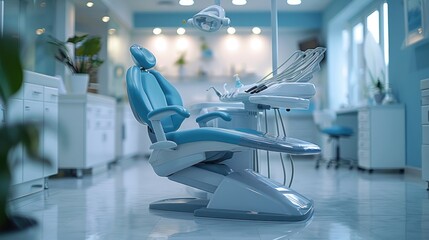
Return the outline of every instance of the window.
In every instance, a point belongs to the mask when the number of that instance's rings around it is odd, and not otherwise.
[[[388,3],[382,3],[384,4],[374,6],[364,13],[354,17],[354,21],[349,21],[348,26],[342,30],[343,52],[347,61],[341,62],[341,72],[342,76],[346,76],[348,82],[347,87],[347,105],[352,107],[366,105],[371,94],[372,89],[370,84],[370,78],[367,69],[364,51],[365,39],[369,33],[374,37],[375,42],[380,45],[385,67],[384,76],[386,87],[388,84],[388,71],[387,71],[389,62],[388,21]]]

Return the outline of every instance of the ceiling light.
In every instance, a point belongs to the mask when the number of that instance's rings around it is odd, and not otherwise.
[[[227,29],[227,33],[233,35],[231,34],[235,34],[236,30],[234,27],[228,27]]]
[[[185,34],[186,30],[184,28],[180,27],[179,27],[176,32],[177,32],[178,35],[182,35]]]
[[[257,35],[261,33],[261,29],[258,27],[253,27],[252,29],[252,33]]]
[[[237,5],[243,5],[247,4],[247,0],[232,0],[232,4]]]
[[[45,33],[45,28],[40,28],[36,29],[36,34],[39,35],[43,35],[41,34]]]
[[[194,4],[194,1],[192,0],[180,0],[179,3],[180,5],[185,6],[190,6]]]
[[[290,5],[300,5],[301,4],[301,0],[287,0],[287,3]]]
[[[92,1],[88,1],[86,4],[86,6],[90,8],[93,7],[94,3]]]
[[[109,16],[103,16],[102,19],[102,21],[106,23],[109,22],[110,18]]]
[[[160,28],[154,28],[153,30],[153,34],[158,35],[162,33],[162,29]]]
[[[111,28],[108,30],[108,34],[110,35],[114,35],[116,33],[116,29],[115,28]]]

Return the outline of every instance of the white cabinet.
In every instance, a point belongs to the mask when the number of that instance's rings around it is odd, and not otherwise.
[[[149,155],[151,150],[148,147],[152,144],[149,138],[147,130],[147,126],[140,123],[136,120],[133,114],[129,103],[124,104],[123,119],[124,122],[123,127],[123,156],[127,157],[128,156]]]
[[[76,175],[81,176],[82,170],[91,169],[96,166],[102,165],[106,165],[115,159],[115,119],[116,103],[115,98],[90,93],[83,95],[61,95],[59,113],[60,126],[64,131],[64,136],[60,140],[60,144],[59,169],[73,169],[78,170]]]
[[[36,179],[43,178],[43,165],[38,162],[33,160],[27,155],[24,150],[23,167],[23,180],[24,182]],[[24,100],[24,121],[43,121],[43,101]],[[40,152],[43,153],[43,131],[41,131],[40,142]]]
[[[422,170],[422,179],[428,182],[428,192],[429,190],[429,79],[425,79],[421,81],[421,112],[422,134]]]
[[[359,109],[358,116],[358,164],[360,168],[367,169],[371,171],[375,169],[398,169],[403,170],[405,166],[405,111],[403,105],[382,105],[378,106],[367,107]]]
[[[36,121],[40,126],[40,137],[39,141],[40,153],[42,155],[50,160],[51,165],[45,164],[32,160],[23,150],[22,146],[17,147],[10,157],[13,159],[12,172],[12,197],[18,197],[41,189],[43,187],[33,187],[36,186],[44,186],[34,182],[53,175],[57,173],[58,153],[58,88],[60,79],[53,77],[29,71],[24,71],[24,82],[20,91],[10,99],[6,118],[9,123],[28,121]]]

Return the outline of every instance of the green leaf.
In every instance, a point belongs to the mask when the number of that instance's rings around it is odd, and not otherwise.
[[[71,43],[76,44],[83,41],[84,40],[85,40],[88,35],[89,34],[84,34],[86,35],[79,36],[75,36],[67,39],[67,42]]]
[[[89,39],[82,43],[82,45],[76,49],[76,55],[79,56],[89,56],[91,57],[97,54],[101,49],[101,38],[99,37],[93,37]]]
[[[49,164],[49,161],[43,157],[40,153],[39,148],[39,140],[41,123],[33,122],[22,122],[24,123],[19,123],[3,125],[0,129],[0,139],[2,139],[2,143],[0,146],[0,156],[7,155],[9,151],[17,146],[22,143],[24,148],[29,156],[33,159],[37,161]]]
[[[18,92],[21,87],[23,80],[23,72],[21,63],[20,59],[19,46],[19,41],[6,34],[2,37],[0,37],[0,99],[3,103],[7,104],[9,98],[17,92]]]

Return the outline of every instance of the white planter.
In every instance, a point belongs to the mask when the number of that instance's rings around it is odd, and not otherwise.
[[[70,83],[70,94],[86,94],[87,92],[89,80],[89,74],[74,74],[71,76]]]

